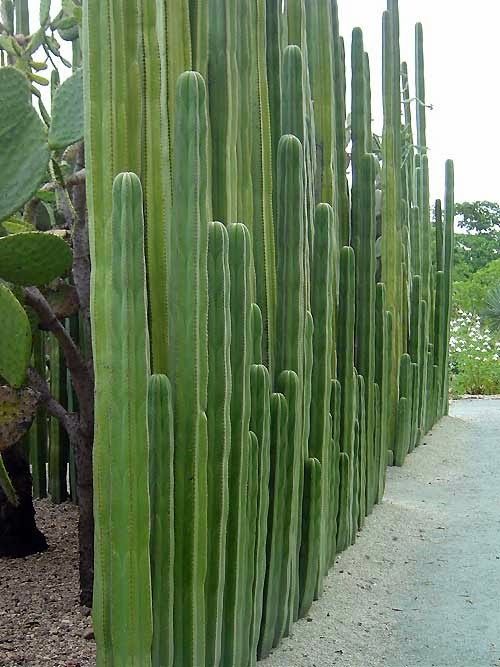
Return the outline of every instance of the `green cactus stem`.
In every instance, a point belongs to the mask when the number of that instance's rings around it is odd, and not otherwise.
[[[228,465],[231,437],[230,407],[231,395],[231,367],[230,356],[231,334],[229,252],[229,240],[226,228],[220,222],[212,222],[209,227],[208,266],[209,309],[208,316],[208,357],[209,361],[207,418],[208,424],[208,494],[209,501],[207,521],[208,529],[208,567],[205,585],[207,638],[206,665],[219,664],[221,655],[222,628],[226,558],[226,534],[229,505],[228,490]]]
[[[151,665],[152,628],[149,535],[147,384],[149,369],[145,267],[144,262],[142,196],[140,182],[135,174],[121,174],[116,178],[113,190],[112,244],[108,247],[110,254],[105,257],[112,294],[109,298],[110,309],[102,323],[110,336],[117,330],[121,332],[119,345],[115,344],[105,372],[113,388],[114,400],[104,416],[97,396],[94,462],[96,467],[109,466],[108,489],[109,511],[96,514],[97,547],[93,618],[98,647],[97,662],[98,667],[118,664],[134,666]],[[98,474],[95,479],[97,496],[104,491],[98,487],[102,478]],[[109,544],[109,550],[100,547]]]
[[[355,295],[355,261],[354,252],[351,247],[346,246],[341,250],[339,318],[339,327],[337,348],[343,351],[338,358],[338,377],[342,387],[341,430],[340,446],[342,452],[346,455],[343,459],[341,469],[341,482],[340,503],[338,511],[337,544],[338,551],[342,551],[350,545],[352,533],[352,515],[354,460],[354,432],[356,397],[354,362]],[[347,479],[344,475],[348,472]]]
[[[172,667],[174,655],[173,636],[174,588],[174,477],[173,473],[174,445],[172,399],[172,389],[167,376],[155,374],[149,378],[148,389],[149,464],[149,489],[151,512],[150,552],[151,560],[151,576],[153,631],[151,654],[151,667]]]
[[[239,222],[228,226],[229,242],[229,260],[231,291],[231,358],[232,392],[230,408],[231,428],[231,450],[229,458],[229,512],[227,530],[226,573],[224,600],[222,663],[230,665],[245,664],[248,659],[249,639],[248,592],[249,588],[248,555],[249,536],[247,520],[247,489],[249,465],[249,449],[248,438],[250,414],[250,370],[252,349],[251,342],[251,242],[248,229]]]
[[[315,597],[318,582],[321,547],[320,541],[322,510],[322,466],[316,458],[308,458],[305,462],[303,506],[302,521],[302,544],[300,554],[300,585],[301,589],[300,594],[301,605],[299,611],[299,615],[302,619],[309,610]]]
[[[250,639],[250,666],[257,655],[260,630],[263,613],[264,591],[266,572],[266,544],[268,532],[268,520],[270,501],[271,452],[270,447],[271,443],[270,384],[270,377],[267,368],[261,365],[252,365],[250,378],[251,384],[251,419],[250,426],[257,439],[258,449],[257,521],[255,548],[255,569],[253,585],[253,612],[251,620]]]
[[[273,648],[278,615],[278,609],[282,599],[280,595],[280,590],[282,563],[282,553],[284,541],[284,516],[283,512],[286,480],[286,463],[285,454],[287,447],[288,423],[288,407],[285,397],[281,394],[271,394],[271,433],[270,498],[267,547],[267,565],[265,582],[262,624],[258,650],[259,658],[262,659],[268,656]]]
[[[310,404],[310,412],[309,455],[321,463],[321,507],[320,534],[320,549],[318,575],[318,592],[322,587],[322,580],[328,571],[330,552],[329,534],[330,518],[333,507],[330,495],[332,482],[330,478],[331,434],[330,412],[331,392],[331,360],[333,353],[333,332],[331,327],[333,315],[333,281],[331,256],[334,246],[334,215],[331,206],[327,204],[320,204],[316,209],[314,232],[315,236],[312,266],[311,293],[311,306],[314,323],[313,344],[312,392]]]
[[[207,420],[208,347],[207,334],[208,311],[207,256],[208,251],[207,172],[207,121],[205,84],[200,75],[194,72],[186,72],[179,77],[176,96],[173,201],[173,224],[170,230],[171,262],[169,276],[169,375],[172,385],[175,442],[183,444],[175,448],[175,510],[175,608],[181,610],[174,616],[174,664],[197,667],[205,664],[206,646],[205,597],[204,585],[207,566]]]

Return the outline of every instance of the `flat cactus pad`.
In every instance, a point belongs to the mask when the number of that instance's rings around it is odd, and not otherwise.
[[[18,285],[29,286],[42,286],[63,275],[70,269],[72,262],[72,251],[66,242],[58,236],[50,233],[40,232],[24,232],[0,238],[0,278]]]

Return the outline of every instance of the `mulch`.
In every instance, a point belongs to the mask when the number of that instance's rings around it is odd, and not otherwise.
[[[37,525],[47,538],[49,549],[44,553],[19,559],[0,559],[0,667],[93,667],[95,663],[95,647],[89,610],[79,605],[77,520],[78,512],[76,507],[68,503],[57,506],[46,500],[35,501]]]

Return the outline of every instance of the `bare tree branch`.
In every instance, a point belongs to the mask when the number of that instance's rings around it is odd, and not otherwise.
[[[24,295],[26,303],[36,312],[40,320],[42,327],[52,333],[58,341],[65,358],[68,369],[70,370],[75,390],[81,403],[87,403],[89,399],[89,392],[92,393],[92,377],[88,367],[79,350],[63,325],[56,317],[50,305],[40,291],[34,287],[28,287],[24,289]]]
[[[51,394],[48,384],[34,368],[28,368],[28,380],[30,388],[34,390],[39,395],[39,402],[45,406],[49,414],[59,420],[71,439],[74,434],[75,430],[78,426],[78,419],[76,414],[69,413]]]

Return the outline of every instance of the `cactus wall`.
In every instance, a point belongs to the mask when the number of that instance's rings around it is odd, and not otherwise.
[[[422,26],[416,28],[416,91],[400,58],[398,1],[390,0],[382,18],[384,126],[381,143],[372,132],[371,69],[360,28],[352,34],[352,72],[347,74],[336,0],[208,0],[205,4],[183,0],[88,0],[84,4],[83,52],[86,101],[86,146],[92,263],[92,317],[96,383],[95,484],[96,549],[94,615],[99,667],[250,667],[271,652],[321,593],[322,581],[339,552],[353,544],[367,517],[383,496],[387,464],[400,465],[447,409],[447,355],[453,238],[453,164],[447,163],[444,219],[438,202],[435,225],[431,219]],[[346,86],[352,86],[350,124],[346,102]]]

